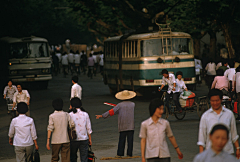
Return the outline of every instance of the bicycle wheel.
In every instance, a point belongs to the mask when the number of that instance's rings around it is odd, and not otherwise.
[[[201,118],[201,117],[205,111],[207,111],[209,108],[208,100],[207,99],[203,99],[202,101],[201,99],[199,104],[197,104],[197,111],[199,118],[200,120]]]
[[[181,120],[185,117],[186,113],[186,108],[182,108],[182,112],[180,112],[176,109],[174,110],[174,114],[177,119],[180,120]]]
[[[164,113],[163,113],[161,118],[166,119],[169,117],[169,113],[168,108],[167,106],[164,106]]]

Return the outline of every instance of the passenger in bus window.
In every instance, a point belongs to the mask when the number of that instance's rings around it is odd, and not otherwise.
[[[163,87],[167,84],[168,86],[168,90],[166,94],[166,100],[168,105],[168,102],[171,96],[173,96],[173,99],[177,109],[181,114],[182,110],[181,106],[179,102],[179,93],[175,93],[177,92],[176,89],[176,84],[175,75],[170,73],[165,69],[163,69],[161,73],[162,73],[163,76],[162,81],[162,85],[159,90],[160,91],[161,91]]]

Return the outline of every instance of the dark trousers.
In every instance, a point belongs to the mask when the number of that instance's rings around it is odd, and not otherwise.
[[[79,64],[75,64],[75,71],[78,75],[79,74],[81,73],[80,66]]]
[[[93,71],[94,67],[92,66],[88,66],[88,77],[92,78],[93,74]]]
[[[61,150],[61,161],[64,162],[70,162],[70,143],[64,143],[62,144],[52,144],[52,157],[51,162],[58,162],[59,160],[59,154]]]
[[[128,148],[127,149],[127,155],[132,156],[133,146],[133,142],[134,130],[129,130],[131,131],[124,131],[120,132],[119,139],[117,154],[119,156],[124,156],[124,152],[126,140],[127,137],[127,141],[128,145],[127,143]]]
[[[80,153],[80,158],[81,162],[88,162],[88,144],[89,140],[85,140],[81,141],[71,141],[70,148],[70,156],[71,162],[77,162],[77,152],[79,149]]]
[[[68,65],[64,65],[62,66],[63,68],[63,72],[65,77],[66,77],[68,69]]]
[[[166,158],[162,158],[156,157],[158,158],[153,158],[147,159],[147,162],[170,162],[170,160],[171,162],[170,157]]]
[[[178,92],[174,93],[172,93],[170,94],[166,93],[166,97],[167,105],[166,105],[169,109],[169,100],[172,94],[173,97],[173,100],[175,104],[176,108],[178,111],[182,110],[182,108],[179,102],[179,99],[180,93]]]
[[[98,63],[96,63],[94,64],[94,68],[93,71],[95,77],[98,69]]]
[[[209,89],[210,91],[212,84],[213,80],[214,82],[215,75],[206,75],[206,82]]]

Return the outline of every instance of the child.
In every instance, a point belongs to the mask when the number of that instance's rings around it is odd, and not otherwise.
[[[170,155],[168,147],[166,140],[166,136],[167,136],[174,147],[180,159],[184,157],[180,150],[174,137],[168,121],[164,119],[161,118],[162,115],[164,111],[164,103],[162,100],[158,99],[153,99],[155,100],[152,100],[149,106],[150,118],[142,122],[139,136],[141,139],[141,146],[142,162],[148,161],[149,162],[170,162]]]

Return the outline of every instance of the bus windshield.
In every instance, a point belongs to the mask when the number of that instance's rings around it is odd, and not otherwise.
[[[24,43],[16,43],[10,44],[10,59],[17,58],[32,58],[47,57],[49,56],[47,48],[47,43],[43,42],[32,42],[28,43],[22,42]]]
[[[170,55],[174,55],[189,54],[193,54],[193,50],[192,43],[190,38],[172,38],[172,44],[170,38],[164,38],[162,44],[162,39],[150,39],[141,41],[141,55],[144,57],[151,56]]]

